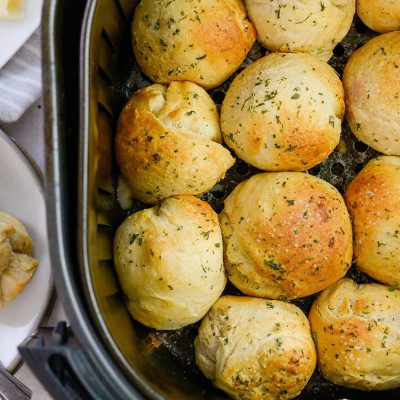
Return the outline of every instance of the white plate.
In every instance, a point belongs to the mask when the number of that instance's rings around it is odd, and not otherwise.
[[[6,134],[0,130],[0,209],[15,216],[23,222],[32,238],[34,246],[34,257],[39,260],[39,265],[31,280],[22,293],[12,302],[0,310],[0,361],[7,369],[12,370],[18,363],[20,359],[17,346],[37,328],[46,310],[52,291],[52,274],[50,266],[50,262],[46,226],[46,216],[44,195],[42,185],[29,162]]]
[[[0,19],[0,68],[7,62],[35,31],[39,27],[41,19],[43,0],[26,0],[25,18],[21,20],[4,20]]]

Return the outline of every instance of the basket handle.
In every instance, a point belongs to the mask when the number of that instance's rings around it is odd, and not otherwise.
[[[87,350],[82,347],[76,339],[65,321],[58,323],[55,328],[40,328],[37,333],[27,339],[19,346],[19,350],[24,360],[34,372],[36,376],[47,390],[58,400],[91,400],[95,398],[108,399],[112,399],[112,395],[96,375],[95,368],[91,362],[91,358]]]

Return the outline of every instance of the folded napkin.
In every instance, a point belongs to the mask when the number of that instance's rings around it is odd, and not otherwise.
[[[41,80],[41,53],[40,30],[37,30],[23,46],[13,57],[0,71],[0,123],[10,123],[15,121],[40,97],[42,89]]]

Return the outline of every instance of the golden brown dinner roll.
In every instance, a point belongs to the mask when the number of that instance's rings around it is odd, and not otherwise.
[[[350,59],[344,70],[343,80],[346,96],[346,116],[352,130],[356,137],[376,150],[387,155],[400,155],[400,81],[399,77],[400,65],[400,32],[393,32],[376,37],[355,52]]]
[[[337,190],[327,182],[307,174],[295,172],[267,173],[259,174],[238,185],[225,201],[225,207],[220,217],[225,247],[225,265],[230,281],[245,294],[276,299],[308,296],[324,289],[344,276],[352,261],[352,235],[350,218],[343,199]]]
[[[317,345],[318,365],[324,377],[336,384],[361,390],[381,390],[394,388],[400,386],[400,291],[392,291],[389,287],[377,284],[367,284],[357,285],[350,279],[343,279],[327,289],[316,299],[310,311],[309,318],[313,335]]]
[[[361,270],[377,280],[390,285],[400,285],[400,214],[399,210],[400,202],[400,158],[392,156],[381,156],[369,162],[350,184],[345,193],[345,200],[353,220],[355,262]]]
[[[208,89],[218,86],[239,68],[255,41],[255,30],[247,18],[245,7],[241,0],[202,0],[201,2],[189,0],[141,0],[135,11],[132,28],[133,47],[137,62],[146,75],[153,81],[159,83],[168,83],[174,80],[185,80],[194,82]]]
[[[114,262],[121,286],[126,298],[127,307],[133,318],[150,327],[164,330],[177,329],[200,320],[222,293],[226,283],[226,279],[223,264],[222,237],[217,215],[208,204],[191,196],[177,196],[164,200],[161,205],[135,213],[126,219],[116,232],[114,243]]]
[[[221,126],[225,141],[240,158],[260,169],[272,171],[293,170],[302,171],[310,168],[327,158],[340,141],[341,123],[344,112],[343,86],[334,70],[327,64],[308,54],[271,54],[255,62],[236,77],[228,91],[222,106],[221,117]]]
[[[168,87],[158,84],[150,86],[136,93],[130,100],[120,115],[115,144],[117,162],[121,171],[132,188],[133,195],[143,202],[153,204],[169,196],[184,194],[201,194],[209,190],[224,176],[226,171],[234,164],[234,160],[227,149],[222,146],[218,112],[211,98],[200,86],[190,82],[172,82]]]
[[[33,248],[32,240],[23,224],[16,218],[4,212],[0,211],[0,308],[4,307],[18,296],[29,282],[38,265],[38,261],[31,257]]]
[[[271,51],[280,52],[302,52],[311,53],[325,61],[331,58],[333,48],[343,39],[350,29],[355,12],[355,0],[339,0],[333,1],[329,0],[300,2],[296,0],[245,0],[250,19],[256,28],[258,40]]]
[[[312,375],[316,364],[316,353],[307,319],[299,308],[291,304],[278,301],[267,301],[260,299],[245,297],[223,296],[214,305],[201,324],[198,336],[195,341],[195,351],[197,364],[207,378],[211,379],[214,385],[236,399],[259,400],[291,399],[300,393]]]
[[[383,33],[398,30],[400,30],[400,2],[397,0],[357,0],[357,12],[362,21],[371,29],[378,32]]]

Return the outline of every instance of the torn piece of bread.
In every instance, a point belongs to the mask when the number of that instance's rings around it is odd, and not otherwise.
[[[0,308],[4,307],[18,296],[29,282],[33,275],[38,265],[38,261],[31,257],[33,246],[32,240],[23,224],[18,220],[12,216],[4,212],[0,211]]]

